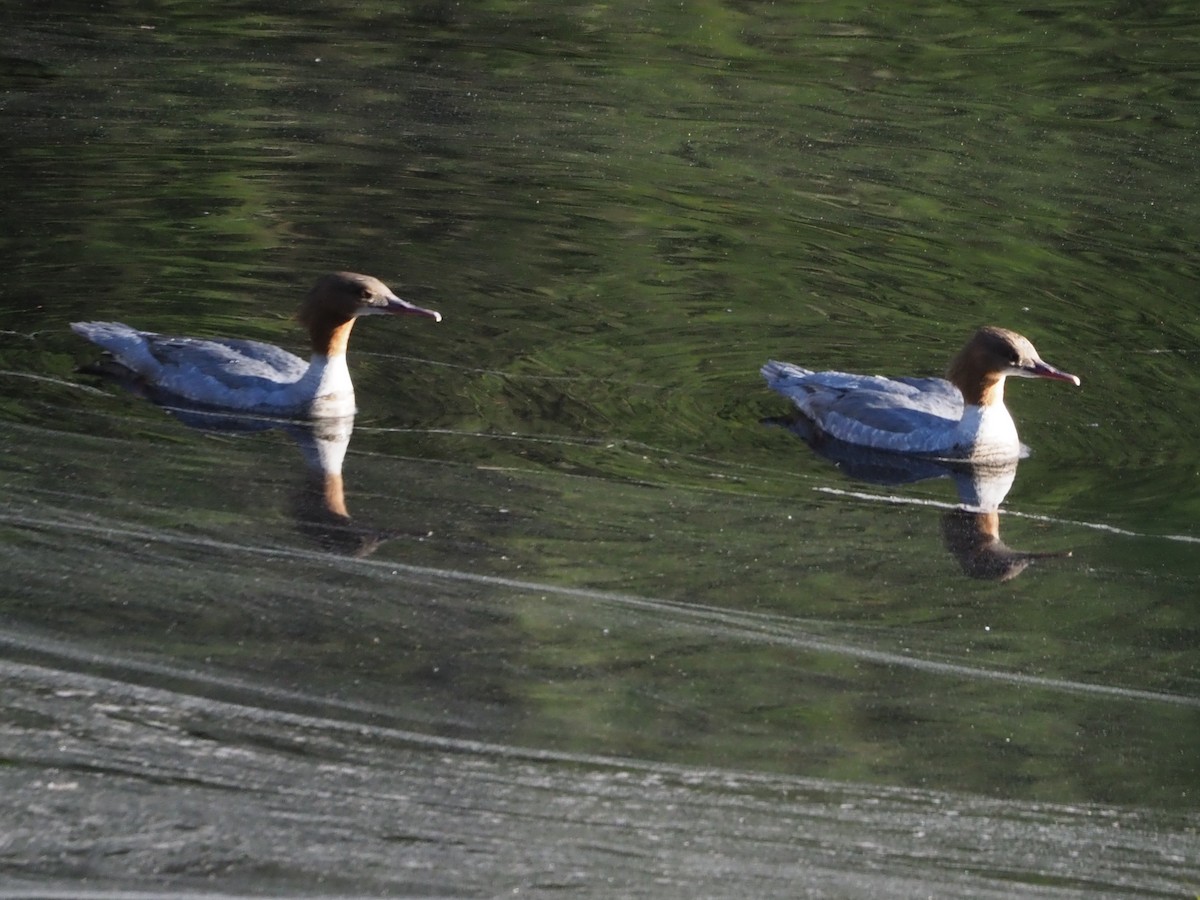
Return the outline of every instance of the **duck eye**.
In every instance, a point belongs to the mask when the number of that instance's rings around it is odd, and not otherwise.
[[[369,300],[372,296],[372,292],[370,288],[366,287],[362,287],[360,290],[360,298],[363,300]]]

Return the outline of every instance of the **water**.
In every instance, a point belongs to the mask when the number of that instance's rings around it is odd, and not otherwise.
[[[1194,303],[1198,20],[1185,4],[1085,12],[1072,6],[868,11],[847,5],[707,4],[699,9],[361,4],[282,11],[180,4],[143,18],[118,10],[6,11],[0,44],[6,279],[0,298],[4,590],[0,596],[4,805],[0,895],[138,895],[146,892],[449,896],[1180,896],[1197,890],[1197,518],[1200,328]],[[291,313],[310,281],[335,267],[370,272],[445,321],[364,321],[350,354],[361,410],[344,443],[348,521],[331,511],[301,430],[207,431],[76,369],[95,357],[66,327],[77,318],[117,318],[149,329],[253,337],[302,348]],[[936,374],[973,327],[987,320],[1019,330],[1084,386],[1020,381],[1007,397],[1032,456],[1019,465],[997,524],[962,516],[951,478],[887,484],[821,458],[769,419],[788,412],[756,375],[765,358],[883,372]],[[1012,550],[1050,553],[1004,580],[965,552],[994,529]]]

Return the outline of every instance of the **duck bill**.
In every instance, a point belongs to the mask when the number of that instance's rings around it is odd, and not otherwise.
[[[386,306],[380,311],[392,315],[411,315],[433,319],[436,322],[440,322],[442,318],[440,312],[418,306],[394,296],[388,298]]]
[[[1079,386],[1081,382],[1077,376],[1067,373],[1039,360],[1028,369],[1028,376],[1068,382],[1073,384]]]

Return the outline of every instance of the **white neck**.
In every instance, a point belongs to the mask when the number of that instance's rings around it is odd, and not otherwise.
[[[310,415],[323,417],[352,415],[356,412],[353,387],[344,352],[328,356],[314,353],[311,358],[310,365],[301,380],[307,393],[312,397]]]
[[[972,448],[971,456],[989,456],[994,455],[1015,456],[1020,445],[1014,421],[1002,402],[994,402],[986,405],[966,404],[956,430],[956,442],[962,446]]]

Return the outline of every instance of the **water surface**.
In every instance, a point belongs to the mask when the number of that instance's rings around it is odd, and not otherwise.
[[[1058,2],[1033,10],[926,5],[917,11],[738,3],[633,10],[579,5],[224,7],[179,3],[148,16],[117,8],[0,13],[0,174],[6,191],[0,356],[5,587],[0,596],[6,808],[0,867],[18,890],[312,894],[690,896],[1181,896],[1197,890],[1198,586],[1200,324],[1196,301],[1198,19],[1186,3],[1096,11]],[[935,375],[976,325],[1014,327],[1084,386],[1019,381],[1007,396],[1031,455],[1017,469],[997,526],[1007,548],[1056,554],[998,582],[963,562],[958,489],[949,477],[887,485],[825,460],[770,419],[788,411],[756,375],[765,358],[868,371]],[[318,273],[343,268],[373,273],[444,322],[369,320],[357,327],[351,357],[361,410],[346,439],[346,522],[328,512],[300,430],[206,431],[78,368],[96,356],[66,328],[77,318],[115,318],[152,330],[252,337],[302,349],[291,311]]]

